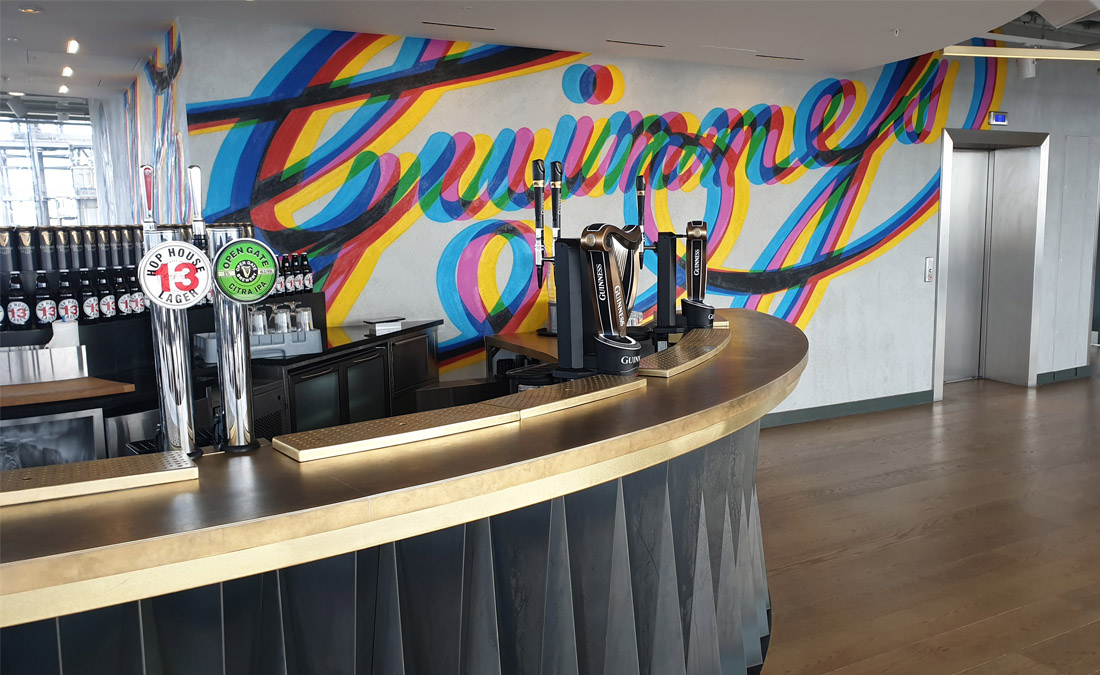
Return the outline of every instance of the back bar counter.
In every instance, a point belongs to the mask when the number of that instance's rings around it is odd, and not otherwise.
[[[771,618],[755,485],[759,419],[792,392],[806,363],[807,340],[795,326],[748,310],[723,310],[732,338],[714,358],[673,378],[647,378],[645,387],[611,398],[511,423],[426,441],[301,463],[268,447],[242,454],[208,454],[197,459],[199,480],[0,508],[0,668],[5,674],[144,673],[380,673],[641,673],[650,675],[758,672],[767,650]]]

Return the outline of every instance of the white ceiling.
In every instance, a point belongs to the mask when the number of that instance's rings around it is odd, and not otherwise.
[[[691,0],[566,0],[340,1],[216,0],[212,1],[2,0],[0,8],[0,90],[54,95],[64,80],[73,96],[95,98],[119,91],[131,81],[175,17],[211,18],[248,24],[281,24],[591,52],[610,56],[652,58],[820,73],[848,73],[932,51],[989,31],[1038,6],[1039,0],[729,0],[722,2]],[[82,46],[78,55],[65,54],[67,39],[76,37]],[[424,21],[493,28],[488,30],[427,25]],[[650,47],[607,43],[607,39],[665,45]],[[42,8],[36,16],[18,12],[24,4]],[[76,71],[72,79],[59,76],[62,66],[69,65]],[[766,55],[805,59],[800,61],[761,58]]]

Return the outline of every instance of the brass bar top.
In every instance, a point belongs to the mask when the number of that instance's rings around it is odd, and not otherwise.
[[[792,392],[806,364],[808,344],[803,332],[784,321],[750,310],[719,310],[730,322],[730,343],[705,364],[669,379],[649,379],[644,388],[600,401],[497,426],[399,446],[302,463],[269,448],[249,453],[208,455],[197,459],[200,480],[0,508],[0,626],[18,624],[188,589],[368,548],[524,507],[631,474],[710,443],[758,420]]]

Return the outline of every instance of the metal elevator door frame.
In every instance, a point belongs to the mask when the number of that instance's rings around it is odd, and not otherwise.
[[[1030,387],[1037,385],[1039,308],[1040,296],[1038,289],[1044,246],[1049,148],[1049,133],[947,129],[943,136],[941,151],[939,229],[937,253],[932,365],[933,400],[942,400],[945,375],[947,318],[947,290],[950,283],[952,216],[955,150],[969,149],[1006,152],[990,153],[994,164],[991,217],[986,236],[987,251],[983,283],[982,333],[980,373],[982,377]],[[1004,198],[1002,204],[997,199],[998,190]]]

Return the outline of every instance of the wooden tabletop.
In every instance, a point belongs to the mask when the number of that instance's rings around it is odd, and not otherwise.
[[[553,363],[557,361],[557,338],[540,335],[536,333],[514,333],[500,335],[484,336],[485,347],[495,347],[536,359],[545,363]]]
[[[128,393],[135,391],[133,384],[90,377],[83,377],[47,382],[7,385],[0,385],[0,407],[8,407],[65,401]]]
[[[806,363],[808,344],[801,330],[781,320],[748,310],[722,310],[731,320],[730,344],[706,364],[669,379],[648,378],[646,387],[620,396],[520,421],[427,441],[300,464],[268,447],[249,453],[208,455],[197,459],[200,480],[112,493],[0,508],[0,627],[68,614],[205,585],[368,548],[528,506],[630,474],[694,450],[749,425],[779,404],[794,388]]]

